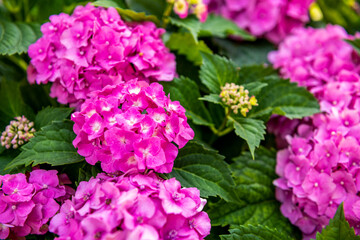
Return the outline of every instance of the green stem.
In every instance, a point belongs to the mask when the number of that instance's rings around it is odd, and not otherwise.
[[[164,27],[165,29],[170,20],[169,17],[171,13],[173,8],[173,4],[171,3],[167,3],[167,5],[162,18],[162,23],[163,21],[162,25],[163,29]]]
[[[26,72],[27,70],[28,64],[21,58],[14,55],[10,55],[8,56],[7,57],[7,58],[17,65]]]
[[[227,134],[233,130],[233,126],[226,128],[227,123],[230,116],[231,110],[230,112],[229,108],[225,108],[225,116],[223,120],[223,121],[218,129],[217,129],[213,126],[210,127],[210,128],[215,135],[219,137],[223,136]]]
[[[218,136],[220,137],[225,135],[229,133],[234,130],[234,127],[232,126],[229,127],[220,132],[218,132]]]

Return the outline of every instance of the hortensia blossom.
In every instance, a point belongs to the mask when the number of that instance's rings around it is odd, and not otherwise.
[[[20,146],[24,144],[34,137],[35,130],[34,125],[34,123],[30,121],[24,116],[15,117],[15,120],[12,120],[8,126],[6,126],[5,131],[3,131],[1,135],[0,140],[1,145],[7,149],[11,148],[16,149]]]
[[[281,44],[279,51],[271,54],[270,58],[283,75],[300,84],[307,87],[319,100],[322,113],[306,119],[294,122],[276,119],[276,121],[286,122],[287,129],[284,129],[285,125],[275,127],[273,118],[271,129],[281,141],[286,140],[287,144],[281,144],[286,147],[278,152],[277,159],[276,173],[281,177],[273,182],[277,186],[276,193],[277,199],[282,203],[281,211],[290,221],[301,229],[305,239],[314,238],[316,232],[322,229],[334,215],[339,203],[344,202],[345,216],[358,235],[360,231],[360,216],[359,212],[360,200],[360,100],[360,78],[358,74],[358,58],[348,44],[341,39],[350,38],[341,27],[328,25],[325,29],[309,29],[298,30]]]
[[[77,107],[85,100],[92,91],[100,90],[105,86],[128,81],[132,79],[139,79],[152,82],[159,81],[171,81],[175,75],[175,57],[165,46],[161,38],[165,30],[157,28],[154,23],[150,22],[137,23],[133,22],[123,22],[115,8],[97,8],[89,4],[84,7],[78,5],[71,16],[63,13],[51,16],[49,22],[42,25],[41,29],[43,36],[35,43],[30,46],[28,51],[31,61],[28,70],[28,79],[30,83],[43,84],[52,83],[50,95],[55,98],[61,103]]]
[[[31,234],[45,234],[48,230],[48,222],[57,212],[60,208],[59,201],[63,201],[66,197],[73,193],[73,189],[63,185],[70,183],[66,175],[57,175],[57,170],[44,170],[38,169],[33,171],[28,175],[21,173],[11,175],[11,174],[0,176],[0,182],[1,186],[0,193],[0,239],[7,239],[5,238],[16,239]]]
[[[81,108],[81,111],[73,113],[71,118],[74,122],[74,132],[78,135],[73,142],[80,155],[84,156],[88,163],[94,164],[100,160],[102,169],[106,172],[111,173],[119,171],[125,172],[133,167],[141,171],[152,169],[160,173],[167,173],[171,172],[174,160],[178,152],[178,148],[182,148],[186,143],[194,137],[194,133],[187,122],[184,108],[176,101],[172,102],[165,94],[161,85],[157,83],[148,84],[142,81],[134,81],[114,86],[107,86],[101,91],[94,92],[91,98],[85,101]]]
[[[290,78],[291,81],[296,82],[301,86],[307,87],[320,101],[325,89],[324,85],[328,83],[341,81],[344,82],[356,82],[354,75],[348,72],[358,72],[360,68],[360,60],[358,55],[356,55],[351,45],[343,40],[354,38],[347,34],[345,30],[340,26],[332,25],[327,25],[326,28],[316,29],[309,27],[296,30],[279,45],[279,49],[269,54],[269,59],[275,68],[279,68],[281,75],[285,78]]]
[[[134,173],[129,173],[119,176],[111,176],[100,173],[96,178],[92,178],[88,181],[80,182],[76,192],[71,201],[67,200],[62,206],[59,213],[50,221],[50,231],[59,235],[58,239],[100,239],[105,240],[110,239],[149,240],[165,240],[178,239],[195,240],[202,239],[210,233],[210,220],[207,214],[202,210],[207,201],[200,198],[200,191],[195,188],[181,188],[180,184],[175,178],[164,180],[158,177],[153,173],[144,174]]]
[[[313,0],[205,0],[208,5],[209,12],[214,12],[234,21],[238,26],[247,30],[255,36],[263,36],[275,43],[279,43],[294,29],[302,26],[309,20],[308,15],[308,9]]]

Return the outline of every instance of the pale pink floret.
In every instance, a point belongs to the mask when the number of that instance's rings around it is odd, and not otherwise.
[[[81,182],[75,196],[71,201],[66,201],[58,214],[53,217],[49,227],[50,231],[59,235],[58,239],[114,239],[145,240],[190,239],[197,240],[204,239],[210,232],[210,220],[207,214],[202,211],[205,202],[200,198],[198,189],[181,188],[180,184],[176,179],[164,180],[152,173],[145,174],[129,173],[118,176],[111,176],[101,173],[95,178],[91,178],[89,182]],[[172,195],[178,193],[185,194],[191,204],[179,204],[176,213],[170,210],[164,202],[173,201]],[[164,191],[171,191],[167,194],[160,193]],[[169,185],[175,185],[175,190]],[[182,209],[186,212],[185,217]]]
[[[80,111],[73,114],[71,118],[74,122],[74,132],[78,135],[73,142],[80,155],[84,156],[88,163],[94,164],[100,160],[102,168],[105,172],[112,173],[119,171],[125,172],[133,168],[143,172],[149,168],[161,173],[167,173],[171,172],[174,160],[178,152],[178,148],[182,148],[186,143],[194,137],[194,133],[187,122],[184,108],[177,102],[173,102],[165,94],[161,85],[157,83],[148,84],[142,81],[131,81],[124,84],[105,87],[102,91],[94,92],[91,98],[83,104]]]
[[[60,103],[78,107],[93,91],[100,90],[107,85],[112,85],[133,79],[142,79],[150,82],[161,81],[171,81],[175,76],[175,57],[165,46],[161,38],[165,30],[157,28],[153,22],[134,23],[122,21],[117,11],[113,8],[97,8],[89,4],[84,7],[79,5],[71,16],[63,13],[51,16],[49,23],[43,24],[41,28],[43,37],[29,47],[29,54],[31,61],[28,71],[28,79],[30,83],[43,84],[52,83],[50,96],[56,98]]]

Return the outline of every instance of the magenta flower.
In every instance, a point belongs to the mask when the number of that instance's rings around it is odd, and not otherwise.
[[[179,149],[195,136],[187,121],[184,108],[176,102],[172,102],[165,94],[160,84],[156,83],[149,84],[141,81],[131,82],[119,85],[106,87],[101,91],[94,92],[92,98],[84,102],[80,112],[75,112],[71,117],[74,122],[74,131],[77,135],[73,143],[78,149],[78,153],[84,157],[88,163],[94,164],[100,160],[102,168],[105,172],[112,173],[120,171],[125,172],[133,168],[143,172],[147,169],[151,169],[161,173],[170,173]]]
[[[101,173],[95,178],[91,178],[89,182],[81,182],[75,195],[71,201],[66,201],[61,208],[59,213],[53,217],[49,227],[50,231],[59,235],[59,239],[133,239],[145,240],[150,239],[158,240],[173,239],[189,239],[200,240],[207,236],[210,232],[210,220],[207,214],[201,210],[205,203],[200,197],[197,189],[181,188],[180,183],[174,179],[166,180],[161,179],[152,172],[148,174],[130,173],[118,176],[111,176]],[[167,199],[170,195],[183,194],[186,202],[175,207],[177,213],[169,213],[168,208],[161,196],[165,190]],[[174,184],[175,189],[171,188]],[[172,189],[176,192],[171,193]]]
[[[56,98],[62,104],[69,104],[78,108],[83,101],[88,98],[93,91],[101,90],[104,86],[117,84],[135,79],[151,82],[160,81],[171,81],[175,76],[175,58],[165,46],[160,36],[166,31],[159,29],[151,22],[135,23],[122,21],[117,11],[113,8],[106,9],[96,8],[89,4],[84,7],[79,5],[71,16],[64,14],[50,16],[50,22],[41,26],[43,37],[29,47],[29,54],[31,61],[28,71],[28,79],[30,83],[43,84],[52,83],[50,96]]]
[[[254,35],[258,37],[263,36],[272,42],[277,44],[281,42],[286,36],[290,34],[293,29],[301,27],[307,22],[309,21],[308,16],[308,9],[313,0],[306,0],[304,1],[298,0],[223,0],[207,0],[204,2],[208,4],[209,12],[213,12],[234,21],[238,26],[247,30]]]
[[[60,186],[57,171],[53,170],[47,171],[39,169],[31,171],[28,179],[25,174],[20,173],[12,175],[8,174],[0,177],[2,183],[2,187],[0,191],[0,238],[5,239],[9,236],[13,238],[22,237],[32,234],[45,234],[48,230],[48,221],[58,212],[60,205],[56,202],[57,198],[64,198],[66,193],[64,185]]]

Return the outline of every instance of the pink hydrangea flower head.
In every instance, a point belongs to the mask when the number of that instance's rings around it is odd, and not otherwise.
[[[210,233],[210,220],[207,214],[203,211],[204,201],[200,198],[198,189],[181,188],[180,184],[176,179],[163,180],[153,173],[143,174],[131,172],[118,176],[110,176],[102,173],[88,182],[81,182],[75,195],[72,199],[65,202],[56,216],[51,220],[49,228],[51,232],[59,235],[59,239],[130,239],[151,239],[155,240],[166,239],[202,239]],[[191,207],[184,203],[176,206],[176,213],[172,211],[173,207],[167,204],[173,201],[173,194],[183,194],[187,202],[191,202]]]
[[[59,179],[55,170],[46,171],[46,170],[37,169],[31,172],[29,177],[21,173],[11,175],[11,173],[0,177],[1,181],[0,200],[0,238],[5,239],[8,237],[12,238],[24,237],[30,234],[45,234],[48,230],[48,221],[56,214],[60,207],[59,203],[57,201],[59,198],[64,197],[66,193],[65,186],[59,185]]]
[[[80,155],[84,156],[88,163],[94,164],[100,160],[102,168],[105,172],[112,173],[120,171],[125,172],[133,168],[143,171],[151,169],[161,173],[167,173],[171,172],[174,160],[178,152],[178,148],[182,148],[186,143],[194,137],[194,133],[187,122],[184,108],[176,102],[172,102],[165,94],[160,84],[156,83],[149,84],[142,81],[131,81],[117,86],[107,86],[101,91],[94,92],[91,98],[84,102],[80,111],[73,114],[71,118],[74,122],[74,132],[78,135],[73,142]]]
[[[263,36],[272,42],[277,44],[281,42],[293,29],[301,27],[308,21],[308,9],[313,0],[307,0],[303,1],[299,0],[206,0],[205,2],[208,6],[209,12],[213,12],[234,21],[238,26],[247,30],[252,34],[258,37]]]
[[[351,45],[343,40],[353,38],[340,26],[327,25],[326,28],[318,29],[314,29],[310,27],[294,30],[292,34],[285,39],[279,46],[279,49],[269,54],[268,58],[275,68],[279,68],[281,75],[285,78],[290,78],[291,81],[296,82],[301,86],[307,87],[321,102],[324,89],[324,85],[331,82],[336,82],[343,85],[344,90],[349,91],[354,84],[358,81],[355,73],[359,71],[359,64],[354,59],[354,51]],[[329,98],[332,94],[325,94]],[[338,91],[339,95],[346,96]]]
[[[135,22],[123,22],[115,8],[97,8],[89,4],[84,7],[79,5],[71,16],[64,14],[50,16],[50,22],[44,24],[41,28],[43,35],[38,41],[29,47],[29,54],[31,61],[28,71],[28,79],[30,83],[43,84],[52,83],[50,96],[56,98],[60,103],[78,107],[93,91],[100,90],[105,86],[116,84],[133,79],[142,79],[150,82],[163,81],[171,81],[175,75],[175,57],[165,46],[161,38],[165,30],[157,28],[152,22],[135,23]]]

